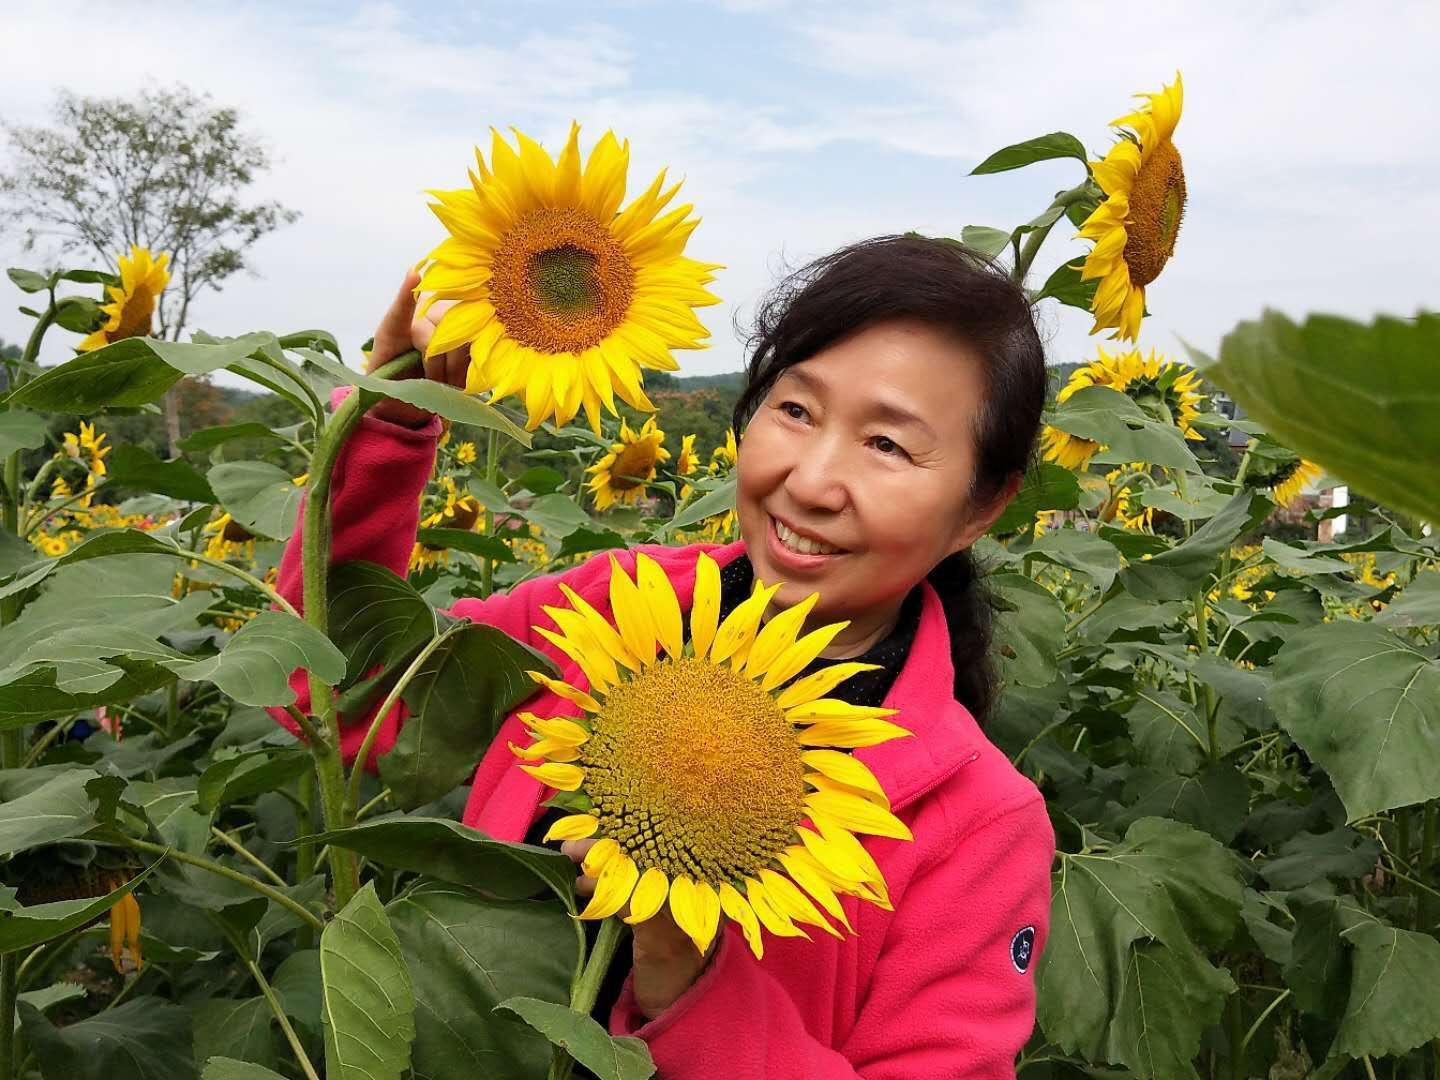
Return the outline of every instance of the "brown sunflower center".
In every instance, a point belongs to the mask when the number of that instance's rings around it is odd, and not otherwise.
[[[117,341],[136,336],[149,335],[151,328],[151,321],[155,304],[155,298],[145,286],[139,285],[125,298],[120,311],[119,326],[108,334],[110,341]]]
[[[1158,144],[1138,171],[1130,196],[1129,213],[1126,223],[1127,238],[1123,257],[1129,269],[1132,283],[1142,287],[1156,279],[1173,253],[1186,202],[1186,187],[1181,157],[1173,142],[1167,139]]]
[[[614,838],[643,871],[656,866],[670,877],[681,875],[716,884],[754,875],[795,839],[794,828],[804,816],[804,769],[793,727],[769,695],[751,681],[700,659],[685,658],[658,664],[613,689],[594,718],[592,734],[582,749],[586,793],[594,800],[600,835]]]
[[[625,319],[634,292],[635,270],[606,226],[578,208],[550,208],[535,211],[520,220],[507,234],[495,252],[490,291],[497,315],[512,337],[534,350],[547,353],[580,352],[597,344]]]
[[[616,490],[627,491],[638,487],[650,479],[653,474],[657,458],[655,446],[649,441],[646,441],[627,445],[617,453],[611,471],[610,486]]]

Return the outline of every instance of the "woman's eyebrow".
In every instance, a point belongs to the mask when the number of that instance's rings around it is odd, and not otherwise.
[[[923,417],[899,404],[882,400],[867,403],[866,412],[871,416],[890,423],[914,428],[932,439],[938,438],[934,428]],[[776,380],[777,386],[787,380],[793,380],[802,388],[823,399],[829,391],[825,381],[799,367],[789,367]]]

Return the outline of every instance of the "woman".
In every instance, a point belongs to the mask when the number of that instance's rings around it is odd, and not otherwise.
[[[722,616],[749,594],[753,581],[783,582],[776,603],[787,606],[819,591],[809,627],[850,620],[817,665],[850,657],[881,666],[845,682],[836,693],[858,704],[886,704],[915,736],[857,752],[882,784],[915,840],[865,839],[889,886],[893,911],[843,898],[856,937],[770,940],[758,962],[732,927],[702,957],[666,913],[634,926],[632,971],[621,964],[599,1017],[613,1033],[645,1038],[662,1077],[899,1078],[1009,1077],[1034,1019],[1034,961],[1046,938],[1053,836],[1040,794],[985,738],[977,723],[992,703],[989,610],[968,551],[1014,496],[1032,449],[1045,393],[1043,354],[1024,291],[955,244],[915,237],[892,237],[854,244],[793,275],[762,308],[734,424],[742,433],[737,470],[738,543],[707,549],[722,567]],[[417,498],[432,468],[440,421],[401,401],[377,404],[352,436],[334,476],[334,561],[364,557],[404,574],[417,523]],[[476,772],[464,821],[499,839],[537,841],[545,827],[542,785],[517,768],[505,743],[526,740],[513,713]],[[540,606],[565,603],[556,582],[564,581],[606,613],[607,556],[555,576],[531,581],[502,596],[456,602],[454,614],[494,625],[550,654],[573,684],[579,670],[530,627],[549,623]],[[424,351],[441,310],[415,321],[411,274],[376,332],[371,368],[414,346]],[[698,547],[649,549],[688,605]],[[425,376],[463,387],[467,358],[462,350],[425,359]],[[280,590],[297,605],[301,590],[298,531],[281,565]],[[572,710],[543,694],[525,705],[542,716]],[[353,718],[344,749],[352,756],[369,720]],[[376,751],[390,747],[403,715],[387,718]],[[579,863],[592,841],[570,841],[562,849]]]

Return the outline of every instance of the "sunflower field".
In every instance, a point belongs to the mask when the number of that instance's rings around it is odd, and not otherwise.
[[[824,641],[756,627],[763,602],[718,628],[697,610],[687,638],[642,563],[612,583],[617,625],[578,604],[555,615],[554,644],[586,666],[591,690],[564,684],[541,652],[446,610],[622,547],[734,538],[735,433],[707,444],[664,424],[643,383],[708,336],[697,315],[720,268],[684,254],[697,221],[662,175],[626,202],[628,146],[608,133],[582,158],[576,129],[558,153],[497,136],[462,188],[432,193],[445,236],[423,261],[420,290],[446,305],[431,350],[471,348],[465,387],[399,377],[421,361],[413,352],[376,368],[320,329],[169,341],[150,337],[152,309],[168,278],[166,254],[134,249],[110,269],[9,270],[33,329],[0,398],[0,1080],[366,1080],[567,1077],[577,1063],[608,1080],[652,1075],[643,1041],[611,1038],[588,1014],[619,920],[590,941],[573,915],[610,916],[628,896],[634,918],[665,904],[700,945],[728,918],[752,940],[838,919],[837,894],[888,902],[857,833],[894,836],[884,794],[846,749],[891,737],[879,715],[830,715],[813,675],[783,689]],[[1184,104],[1178,79],[1114,122],[1114,142],[1100,158],[1062,131],[1003,148],[974,169],[980,177],[1071,158],[1078,183],[1018,227],[966,226],[957,238],[1049,300],[1088,311],[1103,342],[1054,387],[1038,461],[978,552],[987,568],[1004,689],[986,732],[1045,793],[1058,840],[1049,942],[1037,969],[1038,1025],[1017,1066],[1021,1077],[1440,1077],[1440,541],[1425,523],[1440,521],[1440,317],[1293,320],[1270,311],[1233,329],[1211,355],[1166,356],[1140,340],[1181,235],[1186,185],[1176,134]],[[537,716],[515,762],[554,788],[555,837],[592,836],[604,821],[603,767],[599,717],[663,647],[667,669],[745,659],[758,714],[811,722],[807,805],[816,821],[750,889],[640,871],[606,847],[600,890],[587,909],[558,847],[499,842],[458,823],[471,777],[507,713],[543,684],[583,710],[579,720]],[[330,497],[340,451],[368,408],[387,397],[441,416],[444,429],[406,575],[362,560],[331,564]],[[224,370],[249,381],[288,413],[288,423],[235,422],[188,431],[173,461],[110,437],[122,417],[153,413],[167,391]],[[341,755],[341,716],[385,715],[402,702],[410,714],[395,747],[366,769],[379,721]],[[1039,274],[1045,241],[1058,227],[1090,242],[1089,254]],[[281,550],[303,536],[302,598],[281,592]],[[1313,506],[1303,495],[1322,475],[1351,486],[1351,506]]]

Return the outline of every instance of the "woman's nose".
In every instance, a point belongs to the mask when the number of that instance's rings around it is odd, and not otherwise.
[[[842,451],[827,439],[815,439],[807,443],[805,452],[792,462],[784,480],[784,486],[795,507],[836,512],[844,510],[848,503],[847,477]]]

